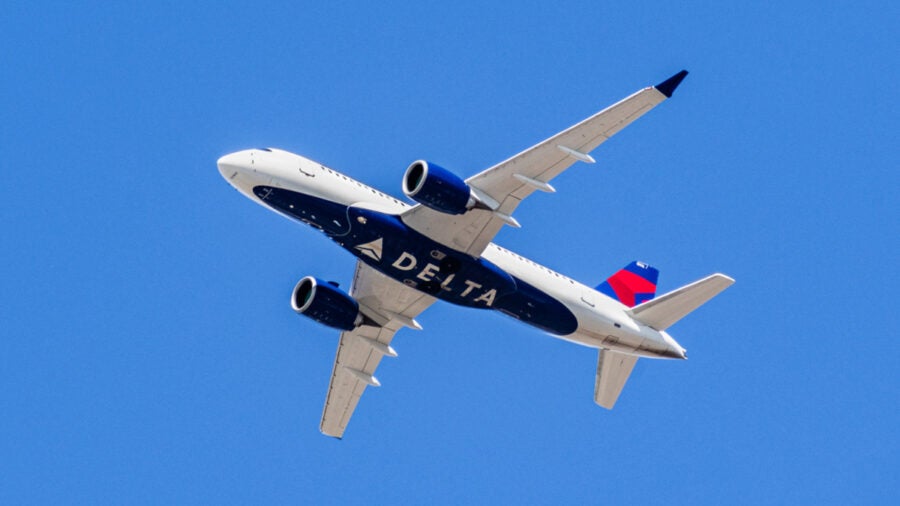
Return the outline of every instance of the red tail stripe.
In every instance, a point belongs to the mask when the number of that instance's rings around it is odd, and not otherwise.
[[[656,285],[636,274],[625,270],[623,270],[610,277],[607,281],[616,294],[618,299],[624,304],[630,307],[634,307],[636,302],[635,293],[651,293],[655,291]]]

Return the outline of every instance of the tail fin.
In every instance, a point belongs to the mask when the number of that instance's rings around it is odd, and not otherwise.
[[[659,270],[641,262],[634,261],[597,286],[597,290],[629,307],[634,307],[654,298]]]
[[[627,311],[633,318],[659,331],[663,331],[686,315],[693,311],[735,282],[733,279],[723,274],[718,273],[677,289],[651,301],[647,302]]]

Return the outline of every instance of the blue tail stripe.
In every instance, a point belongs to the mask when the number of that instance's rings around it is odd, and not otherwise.
[[[618,301],[618,296],[606,280],[596,287],[597,291],[598,291]]]

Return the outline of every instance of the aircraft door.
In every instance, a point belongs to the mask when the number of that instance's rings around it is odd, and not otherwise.
[[[599,295],[596,291],[589,288],[590,287],[586,287],[582,289],[581,298],[581,302],[586,306],[591,309],[596,309],[597,299]]]

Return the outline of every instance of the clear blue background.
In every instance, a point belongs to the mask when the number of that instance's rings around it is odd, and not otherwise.
[[[367,2],[219,3],[210,6],[15,2],[0,16],[0,275],[0,503],[457,503],[465,502],[707,504],[898,502],[898,270],[898,3],[889,1],[761,2],[527,2],[513,4],[455,1],[378,8]],[[691,351],[689,362],[641,360],[613,412],[592,403],[596,353],[549,337],[503,316],[439,304],[421,315],[424,332],[401,331],[393,343],[401,356],[383,362],[377,374],[385,386],[367,391],[342,441],[324,437],[317,430],[338,334],[292,313],[287,300],[294,283],[307,273],[349,284],[355,260],[316,233],[254,205],[221,180],[214,163],[220,155],[243,148],[276,146],[303,154],[397,196],[407,163],[424,157],[468,176],[683,68],[692,72],[673,97],[594,152],[597,165],[578,165],[554,181],[558,194],[534,196],[517,213],[522,230],[503,229],[496,242],[590,285],[636,258],[661,268],[660,292],[720,270],[738,279],[736,285],[670,330]]]

